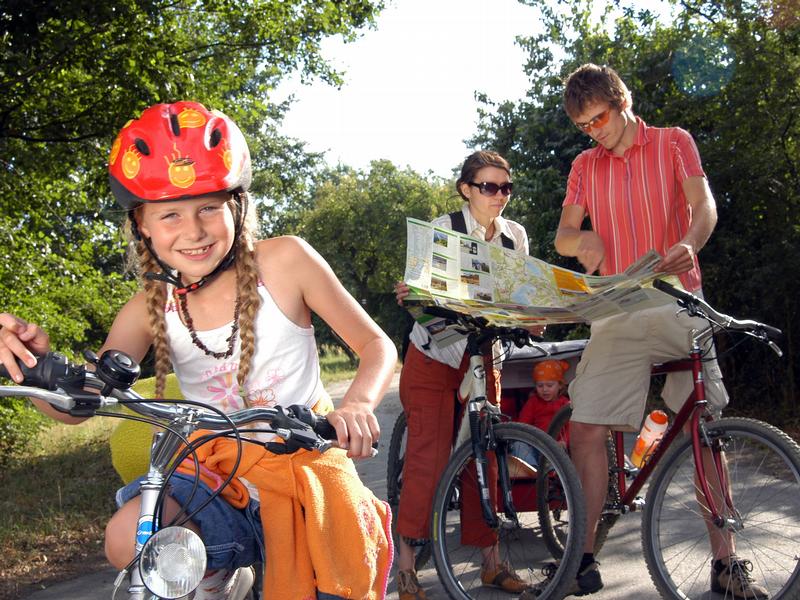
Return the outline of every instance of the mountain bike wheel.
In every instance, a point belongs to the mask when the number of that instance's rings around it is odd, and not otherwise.
[[[788,600],[800,597],[800,448],[792,439],[775,427],[755,420],[732,418],[708,423],[708,435],[714,451],[723,450],[735,511],[726,510],[723,515],[734,530],[737,556],[752,563],[751,576],[768,590],[770,600]],[[695,498],[695,471],[691,441],[687,436],[677,439],[662,459],[648,490],[642,521],[642,540],[647,567],[655,584],[663,598],[676,599],[708,597],[712,554],[701,505]],[[712,485],[718,477],[712,468],[706,475]]]
[[[564,542],[569,528],[570,512],[562,497],[562,481],[552,472],[548,477],[537,478],[537,491],[536,489],[538,517],[543,539],[548,549],[554,558],[561,558],[564,550]],[[563,439],[563,429],[567,426],[573,410],[569,404],[556,411],[548,429],[548,435],[558,441]],[[598,523],[595,535],[594,552],[599,553],[607,538],[610,529],[618,518],[618,514],[604,511]],[[620,495],[617,477],[609,470],[608,492],[606,502],[607,507],[619,504]],[[612,435],[608,437],[607,450],[609,466],[616,464],[616,446]],[[544,464],[541,472],[548,472],[548,465]]]
[[[392,511],[392,530],[395,548],[398,542],[396,527],[402,481],[402,477],[405,455],[407,431],[407,419],[405,413],[401,412],[396,419],[391,436],[387,459],[387,499]],[[416,549],[415,569],[418,571],[423,569],[430,559],[431,555],[431,544],[429,540]]]
[[[481,580],[482,551],[479,546],[490,547],[495,539],[499,544],[500,560],[505,562],[530,586],[545,580],[542,569],[552,559],[537,537],[536,498],[536,472],[516,467],[516,478],[511,480],[514,506],[517,512],[516,523],[505,515],[502,491],[498,491],[494,507],[500,525],[492,531],[488,528],[479,508],[476,477],[471,442],[467,441],[454,452],[441,478],[435,494],[432,517],[433,555],[439,578],[452,599],[482,598],[508,599],[509,595],[497,588],[484,586]],[[558,565],[556,574],[542,593],[541,599],[560,598],[574,579],[580,561],[585,531],[585,521],[575,515],[585,515],[584,501],[575,469],[565,452],[545,433],[529,425],[518,423],[506,423],[493,426],[497,451],[487,451],[487,458],[494,462],[514,444],[515,453],[534,449],[559,479],[564,482],[563,496],[574,517],[565,539],[563,556]]]

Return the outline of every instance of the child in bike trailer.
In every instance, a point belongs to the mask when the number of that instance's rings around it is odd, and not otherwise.
[[[304,404],[328,415],[342,449],[275,455],[254,444],[243,444],[244,477],[259,488],[260,502],[248,496],[245,486],[235,487],[235,506],[219,496],[186,525],[200,534],[206,544],[209,570],[194,599],[226,598],[237,584],[230,576],[237,568],[265,561],[264,588],[266,598],[384,598],[392,554],[388,504],[377,500],[358,478],[351,458],[369,457],[380,430],[373,411],[390,383],[396,360],[395,346],[343,287],[324,259],[300,238],[284,237],[255,241],[248,191],[251,180],[251,160],[246,140],[233,120],[194,101],[154,105],[123,127],[110,150],[109,167],[111,187],[118,203],[127,210],[143,287],[118,313],[102,349],[120,349],[140,361],[152,346],[155,354],[156,396],[163,395],[167,370],[174,368],[184,397],[229,411],[245,407]],[[323,318],[360,357],[358,370],[339,407],[334,409],[322,383],[310,312]],[[139,506],[139,480],[118,492],[120,507],[106,528],[106,555],[118,569],[132,561]],[[34,365],[34,354],[48,350],[50,340],[44,331],[9,314],[0,316],[0,357],[12,375],[19,375],[12,354]],[[164,521],[168,522],[191,497],[193,475],[179,474],[171,480]],[[209,466],[231,454],[230,439],[200,451],[209,482],[220,478]],[[212,489],[204,482],[186,507],[190,512],[210,495]],[[51,409],[44,410],[59,420],[75,421]]]
[[[569,362],[562,360],[546,360],[536,363],[533,369],[533,378],[535,385],[535,389],[531,391],[526,401],[514,421],[525,423],[534,426],[546,432],[554,416],[561,408],[569,403],[569,397],[565,394],[566,384],[564,376],[570,366]],[[516,442],[512,446],[512,455],[519,459],[509,464],[510,476],[515,477],[534,476],[538,465],[539,451],[527,445]],[[566,447],[568,440],[568,435],[565,430],[565,436],[558,441]]]
[[[397,583],[400,600],[424,600],[427,596],[418,581],[414,566],[415,561],[414,542],[429,537],[431,508],[436,485],[450,457],[454,428],[455,396],[468,363],[465,339],[445,347],[439,347],[422,326],[416,323],[410,333],[410,339],[400,378],[400,396],[408,422],[406,451],[396,527],[399,538],[397,564]],[[496,245],[501,245],[523,255],[528,255],[528,237],[522,225],[501,216],[512,191],[510,167],[507,161],[496,152],[478,151],[466,158],[455,188],[464,201],[460,210],[434,219],[433,224],[464,233]],[[509,566],[500,561],[496,534],[488,529],[481,518],[470,520],[480,526],[465,528],[465,544],[481,547],[483,555],[482,580],[488,585],[497,586],[508,592],[519,593],[526,586]],[[499,373],[491,364],[491,354],[487,363],[487,395],[492,402],[498,398]],[[408,294],[408,286],[398,282],[395,289],[399,305]]]

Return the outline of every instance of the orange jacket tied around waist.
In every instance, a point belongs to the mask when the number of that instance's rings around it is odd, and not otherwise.
[[[300,450],[292,454],[275,455],[258,445],[243,443],[242,458],[235,475],[245,478],[259,489],[261,515],[266,551],[263,598],[285,600],[314,599],[317,591],[349,598],[375,600],[384,598],[393,556],[390,509],[387,503],[377,499],[359,479],[353,463],[341,449],[331,449],[324,453]],[[201,478],[214,490],[218,485],[217,477],[228,477],[238,455],[235,439],[218,438],[198,448],[197,454],[201,467]],[[234,478],[221,495],[236,508],[243,508],[249,500],[248,488],[240,481]],[[179,470],[194,476],[193,465],[184,465]],[[210,432],[198,431],[193,438]]]

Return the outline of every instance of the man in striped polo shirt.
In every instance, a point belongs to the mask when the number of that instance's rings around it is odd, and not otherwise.
[[[701,276],[697,255],[711,235],[717,220],[716,207],[693,137],[683,129],[651,127],[633,114],[631,93],[614,69],[587,63],[566,78],[563,107],[572,121],[597,144],[579,155],[573,162],[554,246],[561,255],[576,257],[588,273],[618,274],[652,248],[664,256],[656,270],[678,276],[685,290],[701,295]],[[570,447],[586,496],[589,524],[598,522],[607,490],[607,458],[604,444],[610,428],[637,432],[642,421],[649,385],[651,363],[688,356],[689,329],[706,327],[705,321],[677,315],[673,304],[592,322],[591,337],[569,391],[573,405]],[[766,598],[769,594],[749,576],[749,562],[736,557],[733,537],[715,532],[710,538],[712,550],[711,587],[745,599]],[[593,555],[594,531],[592,527],[586,539],[585,552],[573,593],[584,595],[602,589],[602,581]],[[691,391],[691,373],[670,373],[662,394],[670,409],[677,410]],[[704,370],[708,399],[719,410],[728,402],[717,362],[707,362]],[[580,229],[587,215],[592,229]]]

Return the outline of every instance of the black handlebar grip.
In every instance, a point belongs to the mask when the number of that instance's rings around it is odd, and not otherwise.
[[[294,405],[290,407],[289,411],[295,418],[309,426],[320,438],[328,440],[337,440],[337,434],[335,429],[326,418],[325,416],[315,413],[309,408],[303,405]],[[373,442],[372,447],[378,449],[378,442]]]
[[[653,287],[680,300],[694,300],[695,296],[670,284],[665,281],[656,278],[653,282]]]
[[[782,330],[765,324],[761,324],[761,327],[769,339],[773,341],[780,341],[783,339],[783,335]]]
[[[22,361],[20,358],[15,358],[18,368],[22,371],[24,379],[27,379],[27,376],[30,370]],[[4,365],[0,364],[0,378],[12,379],[7,369]]]
[[[312,426],[315,433],[321,438],[329,440],[337,440],[337,434],[335,429],[325,417],[321,415],[314,415],[314,422]]]
[[[424,313],[434,316],[443,318],[450,321],[454,323],[458,322],[459,314],[453,310],[438,306],[426,306],[423,310]]]
[[[312,426],[313,429],[318,436],[324,439],[333,440],[337,440],[337,434],[335,429],[325,417],[326,416],[315,414],[315,422]],[[377,450],[378,446],[378,442],[376,440],[372,445],[373,448]]]
[[[27,385],[49,390],[55,390],[60,380],[72,374],[73,367],[67,360],[65,356],[57,352],[50,351],[44,355],[37,356],[37,364],[32,368],[25,365],[20,358],[16,359],[19,368],[22,373],[23,377],[22,385]],[[0,376],[8,378],[8,371],[4,366],[0,365]]]

